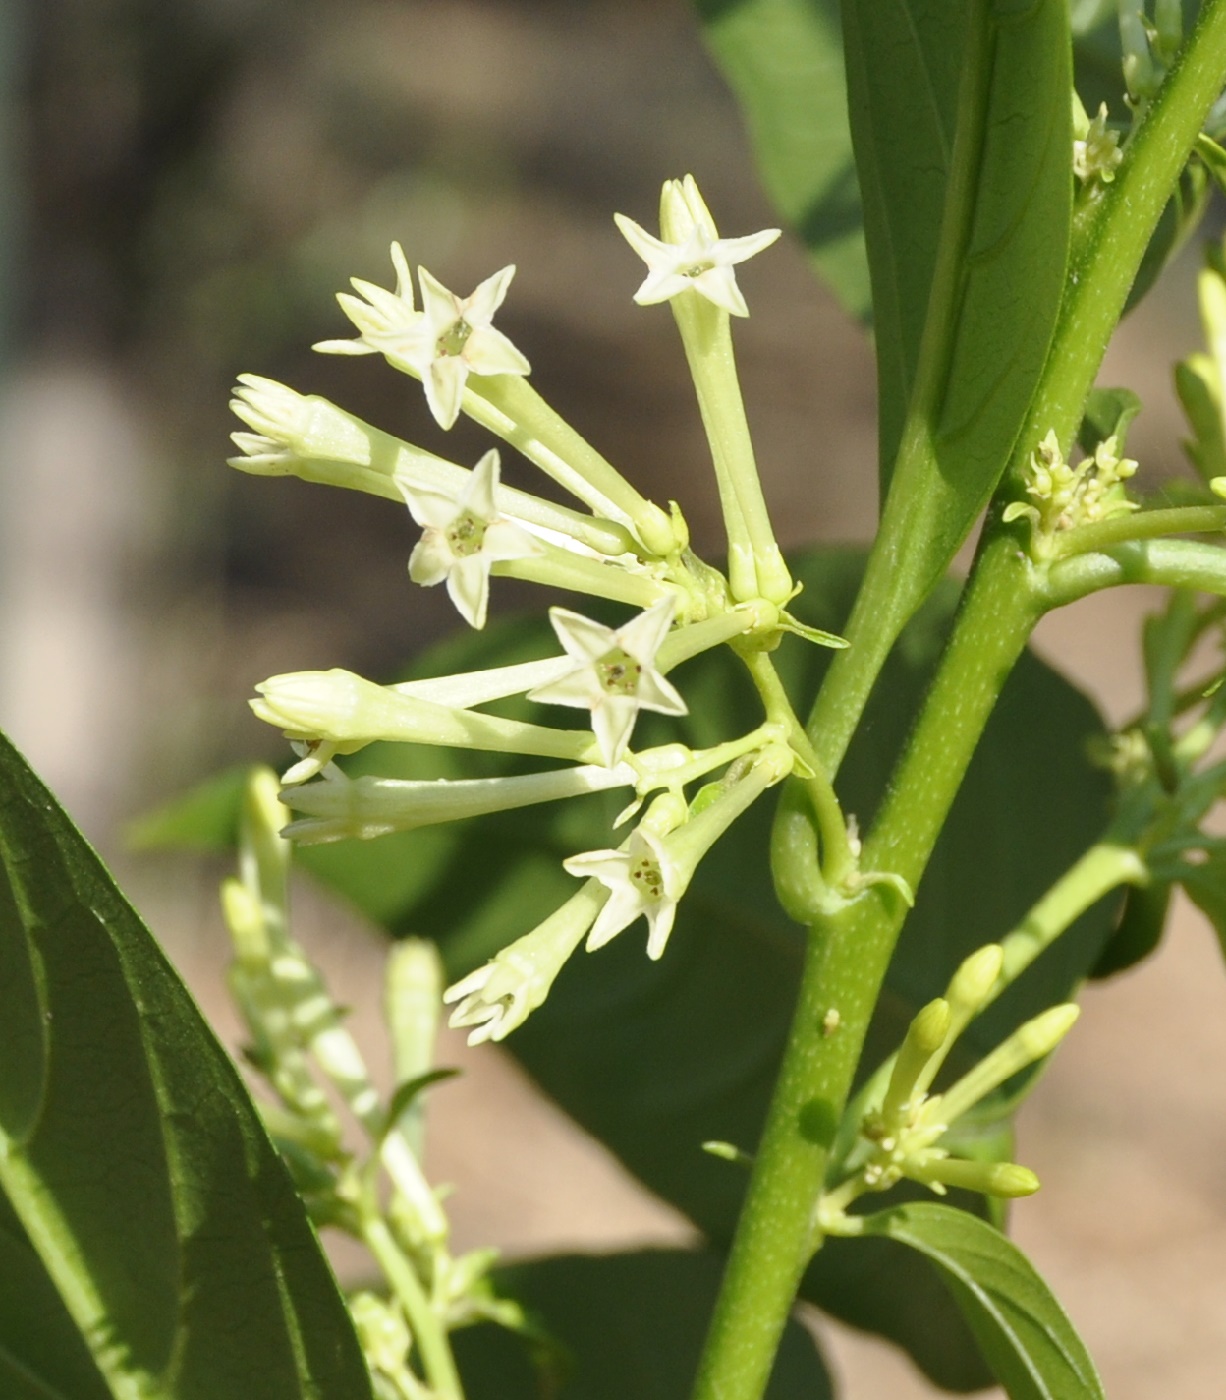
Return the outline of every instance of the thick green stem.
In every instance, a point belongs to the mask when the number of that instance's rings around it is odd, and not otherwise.
[[[901,901],[885,887],[875,886],[813,932],[796,1015],[694,1392],[695,1400],[758,1400],[765,1388],[788,1312],[814,1242],[814,1215],[836,1126],[843,1110],[863,1040],[905,913]],[[1071,442],[1110,333],[1114,329],[1147,242],[1226,72],[1226,0],[1207,0],[1192,36],[1133,140],[1117,178],[1084,226],[1049,360],[1014,452],[1021,465],[1044,433],[1054,427],[1063,444]],[[915,890],[1000,690],[1042,609],[1034,570],[1011,539],[988,534],[941,667],[862,854],[865,869],[898,873]],[[869,609],[858,605],[851,649],[835,658],[809,729],[829,773],[836,770],[897,630],[889,625],[878,635]],[[870,575],[888,570],[900,546],[883,528],[869,564]]]
[[[859,899],[813,928],[798,1007],[694,1393],[696,1400],[755,1400],[762,1394],[794,1294],[817,1238],[814,1215],[836,1129],[848,1095],[868,1022],[906,912],[902,900],[887,887],[873,886]],[[1009,540],[1000,540],[984,551],[923,714],[863,854],[864,869],[898,872],[915,889],[994,703],[1039,614],[1030,565]]]
[[[1103,589],[1124,584],[1146,584],[1197,589],[1226,598],[1226,548],[1201,541],[1163,540],[1131,541],[1101,552],[1081,555],[1050,565],[1042,582],[1043,606],[1046,611],[1064,606]]]

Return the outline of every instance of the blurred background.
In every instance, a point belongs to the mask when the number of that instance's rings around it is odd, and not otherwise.
[[[390,285],[390,240],[462,294],[507,262],[519,269],[498,323],[530,357],[537,388],[654,499],[681,501],[701,553],[721,552],[700,427],[670,315],[630,302],[642,273],[610,218],[617,209],[651,226],[662,179],[693,171],[725,232],[740,234],[777,222],[760,193],[736,110],[679,0],[0,0],[0,721],[121,875],[214,1020],[233,1034],[219,986],[225,939],[213,906],[217,867],[125,852],[124,821],[231,762],[284,755],[244,705],[254,683],[278,671],[343,665],[377,679],[459,624],[442,591],[410,589],[404,566],[417,532],[390,502],[228,470],[229,387],[246,370],[328,396],[377,425],[468,464],[489,444],[466,423],[444,437],[429,417],[417,386],[375,360],[314,356],[310,343],[349,332],[333,298],[352,274]],[[1087,1015],[1024,1115],[1019,1158],[1037,1169],[1046,1189],[1015,1212],[1016,1230],[1083,1330],[1113,1396],[1218,1400],[1226,1357],[1226,1289],[1216,1265],[1226,1245],[1226,983],[1209,929],[1183,909],[1158,960],[1087,995]],[[876,512],[872,349],[786,239],[741,276],[754,315],[736,328],[743,383],[767,491],[784,545],[867,538]],[[443,1062],[463,1059],[468,1075],[434,1096],[431,1174],[458,1186],[452,1205],[459,1245],[498,1243],[515,1252],[686,1239],[686,1226],[542,1102],[495,1049],[469,1055],[449,1039]],[[1183,468],[1169,366],[1197,344],[1192,248],[1120,334],[1103,380],[1138,390],[1147,405],[1129,443],[1149,485]],[[1036,644],[1120,720],[1140,701],[1135,628],[1153,600],[1136,591],[1091,601],[1044,624]],[[302,932],[373,1048],[381,951],[375,936],[304,888]],[[904,1361],[821,1323],[850,1396],[925,1395]],[[523,606],[527,596],[504,581],[494,591],[495,611]]]

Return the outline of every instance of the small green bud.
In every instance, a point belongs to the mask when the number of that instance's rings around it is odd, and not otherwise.
[[[984,1006],[994,988],[1003,966],[1004,952],[1000,944],[989,944],[968,956],[959,967],[950,982],[946,995],[958,1033]]]
[[[881,1115],[887,1127],[906,1117],[909,1109],[913,1107],[918,1083],[931,1058],[944,1047],[951,1023],[950,1004],[941,997],[927,1004],[913,1019],[898,1054],[882,1106]]]
[[[1080,1011],[1076,1005],[1069,1003],[1052,1008],[1019,1027],[1012,1035],[945,1093],[929,1101],[924,1110],[924,1121],[951,1125],[988,1094],[1015,1074],[1053,1051],[1078,1019]]]
[[[907,1167],[905,1174],[935,1188],[949,1186],[993,1196],[1008,1198],[1022,1197],[1034,1194],[1040,1186],[1037,1176],[1027,1168],[1011,1163],[970,1161],[949,1157],[932,1157]]]

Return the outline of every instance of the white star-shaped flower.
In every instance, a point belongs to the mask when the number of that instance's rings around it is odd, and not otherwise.
[[[729,239],[719,239],[713,220],[691,174],[683,181],[667,181],[662,195],[661,208],[662,233],[669,235],[666,239],[654,237],[634,221],[621,214],[614,215],[617,226],[648,267],[648,274],[633,298],[641,306],[663,302],[688,289],[695,290],[717,306],[735,316],[748,316],[748,309],[732,268],[774,243],[782,231],[772,228],[750,235]]]
[[[555,607],[550,609],[550,620],[563,649],[578,664],[564,676],[529,692],[528,699],[590,710],[593,730],[605,762],[612,767],[622,758],[640,709],[672,715],[688,713],[684,700],[654,664],[656,654],[671,624],[675,604],[670,596],[615,630],[571,611]]]
[[[481,458],[458,497],[400,484],[411,514],[424,531],[409,560],[409,575],[417,583],[429,587],[446,580],[448,593],[461,615],[476,629],[485,626],[491,566],[496,562],[527,557],[540,552],[541,546],[523,526],[498,512],[495,501],[499,478],[499,453],[492,448]]]
[[[611,893],[590,931],[585,947],[590,951],[600,948],[641,915],[648,919],[648,956],[655,961],[662,956],[674,923],[677,905],[689,882],[689,873],[670,855],[663,840],[639,826],[620,850],[609,849],[580,854],[564,861],[564,869],[577,877],[597,879]]]

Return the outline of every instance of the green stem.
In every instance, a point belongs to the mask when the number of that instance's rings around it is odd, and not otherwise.
[[[669,517],[656,505],[645,498],[537,393],[526,378],[513,375],[469,377],[462,402],[465,413],[513,445],[538,467],[597,514],[630,523],[648,552],[662,555],[672,553],[678,545]]]
[[[823,1183],[830,1149],[848,1095],[864,1037],[905,913],[901,899],[884,887],[872,886],[858,899],[814,926],[802,981],[799,1002],[701,1366],[693,1400],[755,1400],[762,1394],[793,1297],[815,1242],[815,1208]],[[999,540],[984,551],[969,585],[964,605],[924,711],[863,853],[865,869],[898,872],[915,890],[994,703],[1039,614],[1030,565],[1010,540]],[[830,1011],[838,1012],[836,1029],[830,1034]]]
[[[1051,558],[1062,558],[1103,549],[1132,540],[1217,531],[1226,528],[1226,505],[1203,505],[1147,510],[1090,523],[1057,533],[1051,540],[1049,546]]]
[[[626,603],[645,610],[673,591],[646,573],[639,573],[541,541],[541,552],[513,559],[494,562],[491,571],[494,575],[515,578],[588,595]]]
[[[784,726],[791,746],[813,774],[801,780],[810,800],[820,836],[822,873],[828,883],[836,886],[855,870],[856,860],[849,838],[846,819],[830,779],[803,726],[796,715],[776,670],[768,655],[759,649],[745,648],[739,651],[762,698],[768,719]]]
[[[403,1306],[428,1384],[437,1400],[464,1400],[462,1385],[445,1329],[435,1312],[412,1265],[400,1249],[383,1220],[372,1211],[364,1212],[362,1230],[363,1240],[378,1263]]]
[[[1201,541],[1159,539],[1128,542],[1101,552],[1081,555],[1052,564],[1040,578],[1044,611],[1067,605],[1097,591],[1125,584],[1153,584],[1171,587],[1194,588],[1219,596],[1226,596],[1226,548]]]
[[[1226,0],[1205,0],[1193,31],[1125,149],[1115,179],[1077,222],[1066,290],[1051,351],[1027,421],[1016,445],[1011,475],[1019,475],[1036,443],[1052,428],[1066,451],[1079,428],[1087,397],[1112,334],[1121,317],[1140,262],[1198,136],[1207,111],[1221,93],[1226,73]]]
[[[729,579],[733,596],[741,602],[759,596],[779,605],[787,601],[792,591],[792,581],[772,529],[760,483],[735,363],[729,314],[690,289],[672,298],[671,304],[685,350],[711,452],[729,544]]]
[[[1115,843],[1109,839],[1093,845],[1043,896],[1029,911],[1022,922],[1001,941],[1004,959],[1000,977],[980,1009],[989,1005],[1046,949],[1079,917],[1102,897],[1124,884],[1145,884],[1149,871],[1135,847]]]

